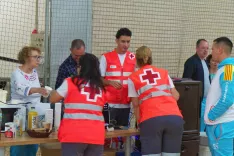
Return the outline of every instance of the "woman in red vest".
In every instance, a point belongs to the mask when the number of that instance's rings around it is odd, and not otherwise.
[[[184,122],[176,101],[179,99],[179,95],[174,86],[172,81],[169,76],[167,71],[163,69],[152,66],[152,54],[150,48],[143,46],[136,50],[136,57],[137,63],[139,70],[131,74],[128,81],[129,92],[128,93],[134,107],[134,111],[140,128],[141,151],[143,155],[154,155],[171,156],[180,155],[181,145],[182,140],[183,126]]]
[[[104,119],[102,114],[102,110],[104,105],[106,101],[104,97],[104,86],[102,82],[100,73],[99,68],[99,63],[98,58],[94,55],[88,53],[80,57],[79,63],[80,67],[79,71],[79,75],[75,76],[71,78],[67,78],[59,88],[51,93],[50,102],[55,103],[64,100],[64,115],[59,128],[58,137],[61,143],[62,147],[62,156],[102,156],[105,136]]]

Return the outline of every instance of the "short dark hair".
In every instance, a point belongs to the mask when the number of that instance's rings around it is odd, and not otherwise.
[[[93,91],[94,94],[96,89],[97,92],[100,89],[105,90],[101,75],[99,68],[99,59],[94,55],[90,53],[86,53],[86,54],[81,56],[79,60],[79,64],[81,68],[80,71],[79,75],[77,75],[73,77],[72,78],[73,83],[77,86],[79,90],[83,87],[81,86],[87,84],[88,81],[92,90],[91,89],[90,95]],[[77,81],[77,80],[81,80],[82,81]]]
[[[118,30],[116,34],[116,39],[118,39],[122,36],[130,36],[131,37],[132,36],[132,32],[127,28],[122,28]]]
[[[85,44],[83,40],[80,39],[76,39],[72,41],[71,45],[71,49],[80,49],[82,46],[85,47]]]
[[[229,38],[225,37],[220,37],[216,39],[212,42],[214,42],[218,44],[222,43],[222,44],[226,45],[229,49],[228,50],[229,53],[231,53],[233,47],[233,43],[232,42]]]
[[[208,40],[202,39],[198,39],[196,43],[196,47],[198,47],[202,41],[208,42],[206,41]]]
[[[207,62],[209,67],[210,67],[210,63],[212,58],[212,56],[213,55],[209,54],[206,59]]]

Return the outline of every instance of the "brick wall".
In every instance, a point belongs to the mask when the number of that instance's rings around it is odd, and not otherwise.
[[[206,1],[171,0],[166,1],[154,0],[93,0],[93,19],[92,52],[99,56],[104,52],[112,50],[115,46],[115,32],[121,27],[127,27],[131,29],[133,33],[130,50],[134,52],[140,45],[146,45],[150,47],[153,52],[154,65],[168,69],[171,76],[182,76],[183,69],[183,65],[186,59],[195,53],[195,44],[198,38],[206,38],[210,43],[210,53],[211,51],[211,46],[213,39],[222,36],[228,36],[234,41],[234,0],[204,0]]]

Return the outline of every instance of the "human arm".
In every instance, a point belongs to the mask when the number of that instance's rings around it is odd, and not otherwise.
[[[59,68],[58,73],[56,80],[55,89],[58,89],[66,78],[70,77],[69,73],[68,72],[68,71],[65,66],[61,65]]]
[[[189,59],[185,62],[184,67],[183,78],[192,78],[192,77],[194,73],[194,64],[192,59]]]
[[[131,99],[132,104],[134,109],[134,114],[136,118],[137,124],[138,122],[140,117],[139,110],[139,101],[138,96],[139,96],[137,92],[136,91],[134,84],[130,78],[128,80],[128,97],[132,98]]]
[[[170,86],[170,90],[172,95],[176,101],[178,101],[180,96],[178,91],[176,89],[174,85],[172,80],[168,74],[168,77]]]
[[[51,92],[50,99],[50,103],[55,103],[59,102],[64,99],[67,95],[68,91],[68,85],[67,80],[64,80],[64,81],[60,87],[56,90],[54,90]]]
[[[224,75],[225,74],[221,74],[220,76],[220,80],[221,96],[219,100],[215,106],[210,110],[208,114],[208,118],[209,120],[214,121],[221,116],[233,105],[234,101],[234,82],[233,80],[229,81],[225,80]]]
[[[139,107],[139,101],[138,97],[131,97],[131,101],[134,109],[134,114],[136,118],[137,123],[137,125],[140,118]]]
[[[36,93],[40,94],[44,96],[46,96],[48,94],[45,88],[41,88],[39,84],[38,87],[33,87],[29,85],[31,84],[27,82],[29,81],[27,81],[25,76],[21,73],[18,71],[16,71],[12,73],[11,78],[11,86],[13,86],[15,90],[16,94],[18,94],[22,96],[29,96]],[[35,81],[38,80],[38,76],[35,80]]]

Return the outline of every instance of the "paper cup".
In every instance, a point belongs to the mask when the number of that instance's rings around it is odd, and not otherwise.
[[[44,97],[47,98],[50,94],[53,89],[51,87],[47,86],[45,86],[46,91],[47,89],[47,95],[42,97]]]
[[[43,128],[48,129],[50,129],[51,128],[51,124],[47,122],[43,122]]]

